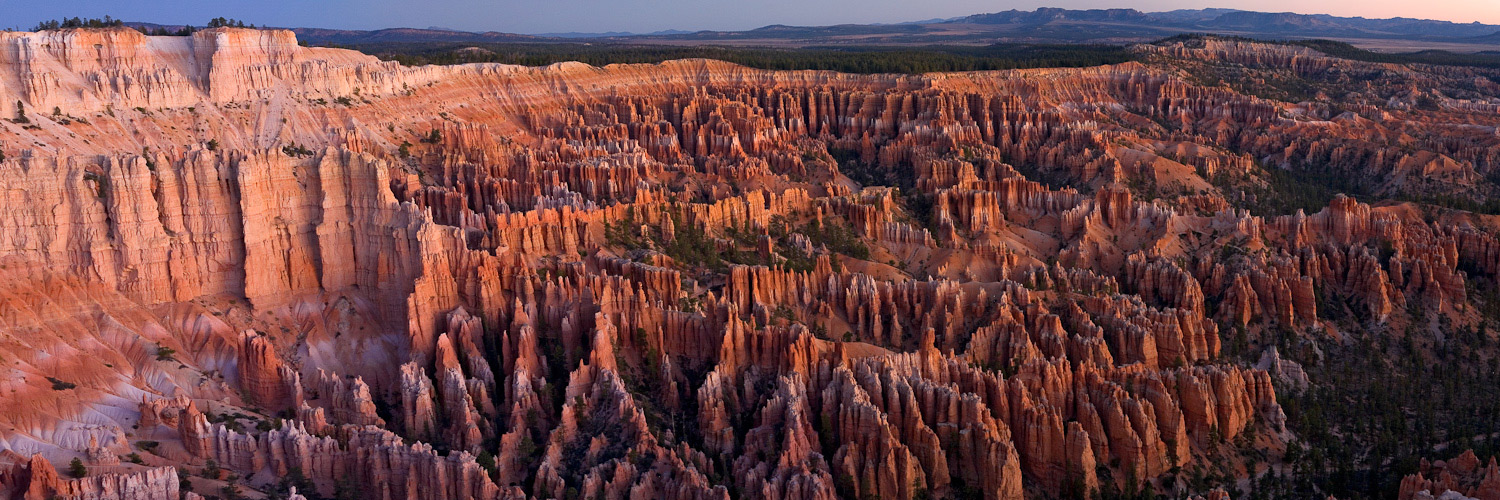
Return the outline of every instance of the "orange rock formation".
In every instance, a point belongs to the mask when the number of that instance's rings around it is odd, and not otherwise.
[[[122,29],[0,34],[0,114],[26,118],[0,124],[0,481],[0,492],[22,498],[177,498],[176,469],[198,472],[209,459],[263,491],[296,469],[324,496],[356,486],[371,498],[897,498],[974,494],[997,500],[1140,485],[1171,488],[1163,477],[1245,433],[1272,451],[1289,436],[1268,372],[1221,361],[1226,328],[1282,327],[1338,335],[1318,318],[1319,294],[1337,293],[1381,319],[1415,299],[1446,309],[1465,303],[1466,272],[1500,272],[1500,241],[1473,225],[1434,221],[1340,197],[1318,213],[1264,218],[1233,209],[1206,177],[1250,172],[1261,156],[1282,162],[1367,160],[1380,172],[1495,164],[1497,137],[1454,137],[1444,159],[1383,156],[1331,127],[1401,134],[1400,124],[1315,123],[1270,101],[1189,83],[1154,64],[922,76],[759,71],[704,59],[598,68],[583,65],[404,67],[346,50],[298,47],[290,32],[215,28],[175,39]],[[1297,67],[1325,63],[1304,51],[1271,54],[1258,46],[1159,49],[1158,57],[1215,57]],[[55,463],[145,454],[145,464],[100,464],[83,479],[61,479]],[[1128,182],[1147,177],[1196,195],[1145,199]],[[888,187],[857,183],[888,174]],[[1028,176],[1068,181],[1055,189]]]

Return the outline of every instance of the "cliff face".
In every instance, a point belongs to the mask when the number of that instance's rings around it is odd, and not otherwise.
[[[1453,498],[1456,494],[1464,498],[1472,498],[1483,500],[1500,498],[1500,467],[1493,456],[1485,464],[1471,449],[1466,451],[1450,460],[1439,460],[1433,463],[1423,458],[1418,472],[1402,479],[1397,499],[1404,500],[1440,498]]]
[[[209,459],[264,491],[295,470],[319,496],[358,487],[373,497],[810,498],[1069,495],[1137,486],[1186,492],[1177,470],[1204,466],[1230,448],[1277,451],[1290,436],[1269,373],[1225,360],[1229,331],[1339,335],[1318,311],[1331,303],[1397,322],[1410,300],[1453,312],[1467,303],[1468,273],[1500,271],[1500,245],[1488,231],[1337,197],[1321,212],[1261,218],[1231,207],[1214,174],[1258,179],[1241,137],[1214,136],[1212,124],[1318,134],[1268,101],[1188,83],[1151,65],[903,77],[759,71],[712,61],[675,61],[657,65],[517,67],[490,65],[406,68],[344,50],[300,48],[288,32],[218,29],[183,37],[145,37],[127,29],[0,34],[0,109],[17,118],[0,126],[0,395],[0,492],[74,498],[177,495],[169,467],[198,472]],[[1467,168],[1485,168],[1492,136],[1447,157]],[[98,472],[80,480],[60,480],[54,466],[77,456]],[[1255,64],[1303,64],[1294,53]],[[1054,189],[1021,171],[1072,185]],[[1255,463],[1235,463],[1237,474],[1256,474]],[[1270,363],[1279,378],[1296,364]],[[134,452],[145,465],[117,461]]]
[[[123,109],[140,107],[149,109],[190,107],[202,103],[246,102],[266,99],[278,93],[304,98],[347,96],[355,88],[374,93],[391,93],[428,82],[434,75],[422,76],[420,71],[401,71],[392,63],[384,63],[354,52],[299,47],[292,32],[277,30],[205,30],[188,37],[148,37],[130,29],[68,30],[34,33],[7,32],[0,41],[5,46],[0,62],[15,78],[8,80],[4,90],[8,107],[17,99],[43,113],[57,106],[73,114],[101,111],[107,107]]]

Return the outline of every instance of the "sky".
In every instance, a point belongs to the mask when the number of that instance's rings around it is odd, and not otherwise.
[[[0,28],[29,29],[41,20],[68,17],[114,17],[129,21],[203,25],[212,17],[224,16],[263,26],[374,29],[396,27],[438,27],[463,30],[528,33],[683,30],[743,30],[773,24],[810,26],[849,23],[887,23],[943,18],[1013,9],[1030,10],[1038,7],[1089,8],[1132,8],[1147,11],[1216,7],[1272,12],[1290,12],[1378,18],[1405,17],[1500,24],[1500,0],[1137,0],[635,0],[228,0],[206,1],[174,0],[0,0]]]

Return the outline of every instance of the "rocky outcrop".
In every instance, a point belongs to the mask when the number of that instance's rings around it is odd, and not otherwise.
[[[1089,68],[910,76],[764,71],[704,60],[596,68],[574,63],[535,68],[488,65],[405,67],[346,50],[299,47],[287,31],[221,29],[165,40],[122,29],[0,34],[0,111],[25,112],[0,128],[0,324],[0,394],[28,405],[0,405],[4,488],[42,495],[176,497],[172,469],[114,462],[137,449],[147,464],[202,468],[210,458],[257,490],[300,471],[324,497],[356,486],[371,498],[748,498],[863,498],[1086,496],[1137,484],[1166,489],[1235,443],[1275,451],[1289,435],[1272,380],[1299,387],[1316,382],[1273,349],[1252,369],[1222,358],[1231,338],[1336,334],[1349,314],[1404,329],[1421,309],[1468,321],[1475,275],[1500,273],[1500,245],[1478,216],[1423,217],[1408,206],[1335,197],[1320,212],[1258,217],[1240,209],[1275,167],[1314,164],[1407,176],[1372,193],[1459,182],[1497,167],[1496,138],[1468,132],[1494,120],[1457,110],[1446,138],[1396,120],[1341,119],[1190,81],[1153,60]],[[1154,58],[1229,60],[1317,73],[1341,65],[1294,48],[1218,42],[1202,47],[1140,48]],[[1484,492],[1478,471],[1445,464],[1408,479],[1412,490]],[[78,455],[106,472],[64,482],[53,467]],[[1403,157],[1368,134],[1417,151]]]
[[[1485,463],[1469,449],[1464,452],[1451,460],[1430,462],[1424,458],[1421,462],[1419,471],[1402,479],[1397,498],[1403,500],[1433,498],[1449,498],[1455,493],[1465,498],[1488,500],[1500,498],[1500,467],[1493,456]]]
[[[296,381],[296,373],[288,371],[268,340],[253,332],[244,332],[238,365],[240,379],[239,384],[251,402],[272,410],[277,410],[295,406],[294,399],[300,398],[300,382]],[[287,380],[282,377],[289,374],[293,380]],[[291,395],[297,394],[296,398]]]
[[[267,484],[295,469],[313,481],[331,486],[319,493],[326,496],[334,494],[332,486],[337,483],[353,484],[369,495],[379,497],[418,495],[422,498],[445,499],[471,498],[492,499],[500,497],[500,491],[470,454],[460,451],[443,457],[429,445],[421,443],[407,445],[395,433],[372,427],[342,426],[331,436],[318,437],[308,433],[299,424],[291,424],[281,430],[273,430],[257,435],[241,434],[216,424],[200,436],[183,435],[204,444],[190,449],[196,458],[213,460],[223,467],[264,478]]]
[[[9,465],[8,469],[0,473],[0,493],[4,493],[10,498],[29,500],[104,500],[108,499],[143,500],[176,497],[179,490],[178,477],[175,469],[171,467],[141,468],[130,472],[107,472],[91,471],[89,476],[73,479],[63,479],[48,461],[39,455],[35,455],[28,460]]]
[[[315,402],[321,406],[320,410],[327,409],[328,418],[333,422],[341,424],[351,424],[359,426],[372,425],[382,428],[386,423],[379,415],[369,386],[359,377],[340,377],[335,374],[320,370],[309,389],[315,397]]]

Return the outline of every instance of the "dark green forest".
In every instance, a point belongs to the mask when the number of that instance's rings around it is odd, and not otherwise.
[[[103,19],[74,17],[39,22],[31,31],[41,31],[65,29],[95,29],[114,28],[126,26],[124,21],[106,15]],[[175,29],[168,29],[162,26],[150,27],[142,25],[133,25],[135,29],[143,34],[154,36],[189,36],[198,29],[192,26],[182,26]],[[212,28],[226,27],[249,28],[256,28],[255,24],[247,24],[243,21],[224,17],[216,17],[208,21],[205,27]]]
[[[699,46],[691,47],[569,43],[521,43],[471,44],[437,42],[417,43],[382,42],[341,46],[409,65],[477,63],[500,63],[533,66],[542,66],[565,61],[577,61],[597,66],[620,63],[655,63],[677,59],[701,58],[722,60],[754,68],[776,70],[827,70],[851,73],[915,73],[996,70],[1049,67],[1083,67],[1126,62],[1134,58],[1125,46],[1107,45],[1037,45],[1003,44],[984,46],[860,47],[784,49]]]
[[[761,48],[751,47],[638,45],[610,43],[502,43],[474,44],[450,42],[375,42],[339,45],[407,65],[489,63],[541,66],[568,61],[577,61],[597,66],[621,63],[658,63],[666,60],[700,58],[721,60],[759,69],[780,70],[826,70],[860,74],[883,73],[914,74],[932,72],[983,71],[1051,67],[1082,67],[1121,63],[1137,59],[1126,45],[1036,44],[997,44],[982,46],[956,46],[940,45],[905,47],[872,46],[854,47]],[[1303,46],[1342,58],[1371,62],[1500,68],[1500,52],[1458,53],[1436,50],[1405,53],[1387,53],[1364,50],[1344,42],[1328,40],[1252,40],[1245,40]],[[1190,34],[1166,38],[1153,43],[1200,39],[1206,35]]]
[[[110,16],[106,15],[103,19],[91,18],[86,19],[78,17],[68,18],[39,22],[31,31],[37,31],[80,28],[105,28],[122,26],[123,22]]]

